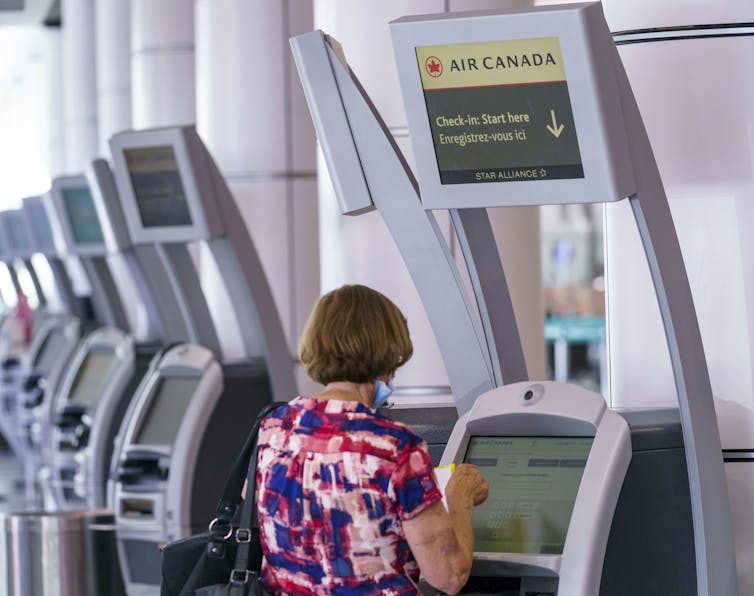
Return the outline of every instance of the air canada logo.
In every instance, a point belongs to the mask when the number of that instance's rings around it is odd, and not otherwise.
[[[435,56],[429,56],[425,61],[425,69],[428,75],[434,78],[437,78],[441,76],[443,72],[443,65],[441,61]]]

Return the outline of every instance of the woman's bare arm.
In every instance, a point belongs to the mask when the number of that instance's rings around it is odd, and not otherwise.
[[[447,511],[441,502],[434,503],[414,518],[403,522],[403,528],[406,539],[426,581],[435,588],[449,594],[455,594],[464,586],[470,573],[473,556],[473,539],[472,516],[473,508],[487,498],[488,486],[486,480],[475,466],[461,463],[449,481],[446,489]]]

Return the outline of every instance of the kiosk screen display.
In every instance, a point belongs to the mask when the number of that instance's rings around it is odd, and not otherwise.
[[[77,188],[62,188],[63,205],[70,225],[74,240],[78,244],[98,244],[104,242],[102,231],[91,194],[88,187],[81,187]]]
[[[44,206],[42,202],[24,205],[24,209],[29,209],[29,218],[33,236],[38,248],[43,251],[54,251],[55,247],[53,233]]]
[[[489,482],[489,496],[486,502],[473,510],[474,552],[544,554],[562,554],[564,544],[575,500],[594,437],[499,437],[471,437],[464,461],[478,466]]]
[[[189,226],[193,223],[173,147],[169,145],[124,150],[128,170],[142,224],[145,228],[169,226]]]
[[[144,445],[169,445],[174,442],[181,424],[185,412],[201,379],[200,377],[163,377],[160,381],[137,433],[134,443]]]
[[[39,349],[33,362],[33,367],[34,371],[47,376],[51,370],[60,354],[65,339],[61,328],[53,328],[47,335]]]
[[[7,213],[4,218],[4,229],[9,246],[12,250],[22,252],[27,252],[31,250],[31,245],[30,240],[27,234],[23,215],[19,212],[14,213]]]
[[[580,178],[584,176],[559,38],[542,38],[417,47],[416,55],[441,184],[480,183]]]
[[[115,351],[111,349],[100,349],[91,351],[87,354],[78,370],[69,395],[71,401],[88,404],[94,404],[98,401],[102,394],[109,369],[115,358]]]

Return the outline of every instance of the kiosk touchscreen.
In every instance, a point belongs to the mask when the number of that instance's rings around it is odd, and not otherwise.
[[[257,404],[249,396],[265,390],[266,379],[263,374],[251,379],[247,365],[221,365],[209,350],[193,344],[182,343],[168,349],[156,359],[135,398],[119,438],[119,451],[113,459],[111,476],[114,482],[113,499],[119,543],[119,554],[124,577],[130,594],[158,594],[161,577],[159,548],[161,544],[205,530],[215,509],[227,473],[243,443],[258,409]]]
[[[474,552],[503,553],[562,554],[574,504],[594,437],[515,436],[470,436],[463,462],[477,465],[490,483],[490,493],[486,502],[473,511]]]

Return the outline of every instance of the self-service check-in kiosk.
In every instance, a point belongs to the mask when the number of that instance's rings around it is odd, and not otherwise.
[[[239,449],[238,439],[248,433],[249,421],[258,412],[260,396],[269,396],[268,380],[262,363],[220,364],[210,351],[194,344],[181,343],[166,351],[154,364],[137,394],[120,439],[122,446],[113,462],[113,496],[117,525],[119,555],[130,594],[157,594],[161,578],[159,545],[205,530],[218,499],[218,487],[223,485],[229,462],[233,462]]]
[[[737,594],[730,514],[709,380],[685,270],[666,199],[644,128],[599,4],[590,3],[505,12],[461,13],[403,18],[390,24],[418,175],[418,183],[335,42],[317,31],[291,40],[306,96],[342,210],[353,214],[376,207],[387,222],[423,300],[447,368],[460,417],[449,440],[443,462],[475,462],[488,477],[492,489],[488,505],[475,513],[476,545],[469,593],[566,595],[611,594]],[[616,413],[608,409],[602,396],[560,383],[527,381],[509,298],[484,211],[487,207],[615,201],[628,197],[648,256],[672,354],[680,411]],[[465,303],[460,278],[429,210],[448,208],[469,269],[477,313]],[[429,266],[428,251],[437,255]]]
[[[501,387],[480,396],[467,414],[461,417],[450,437],[441,464],[470,463],[477,465],[490,483],[489,499],[473,511],[474,561],[471,578],[465,589],[472,594],[578,594],[588,585],[598,585],[600,595],[655,594],[680,595],[697,593],[692,518],[681,424],[676,410],[611,412],[602,396],[578,387],[551,382],[520,382]]]
[[[273,299],[249,233],[220,172],[192,126],[119,133],[111,141],[114,169],[129,238],[143,267],[145,279],[156,289],[162,284],[176,302],[172,310],[160,301],[160,320],[166,326],[177,330],[170,335],[178,338],[181,325],[189,339],[163,351],[154,361],[133,399],[120,431],[111,470],[112,506],[115,512],[121,568],[130,594],[158,594],[161,581],[159,545],[205,530],[212,516],[230,465],[241,447],[259,410],[273,399],[289,399],[296,394],[292,360]],[[186,245],[193,242],[205,242],[233,299],[233,311],[242,331],[247,357],[238,363],[222,362],[219,342]]]

